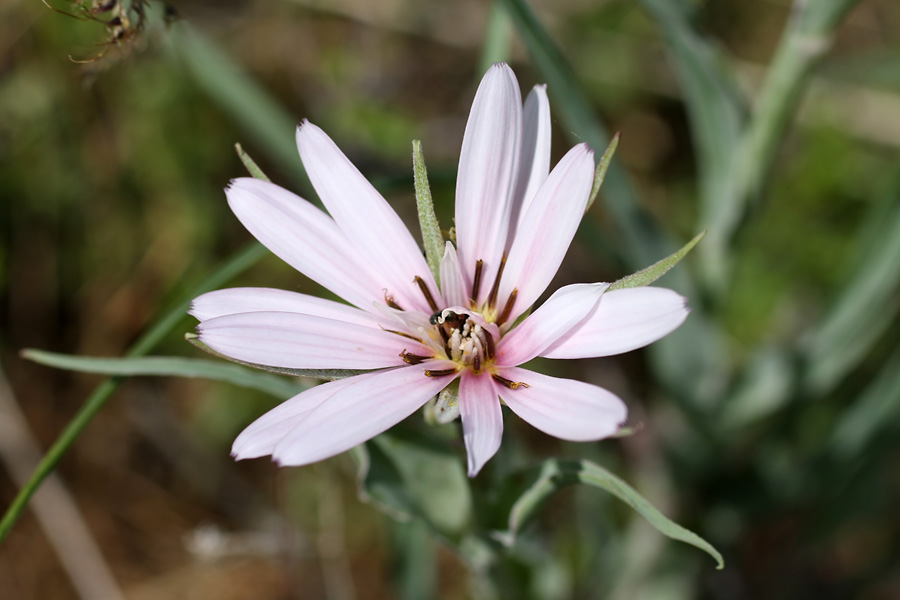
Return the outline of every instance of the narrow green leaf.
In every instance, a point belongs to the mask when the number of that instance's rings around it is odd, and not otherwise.
[[[857,398],[848,403],[848,407],[838,420],[829,446],[837,455],[846,460],[854,459],[881,433],[895,426],[900,415],[900,349],[896,349],[885,363],[880,372]]]
[[[440,282],[440,265],[444,250],[444,243],[438,221],[436,217],[420,140],[412,140],[413,150],[414,182],[419,222],[422,233],[426,259],[436,282]]]
[[[821,321],[802,342],[801,350],[806,356],[809,367],[804,379],[804,385],[815,394],[823,394],[833,389],[858,364],[892,324],[900,306],[897,301],[897,292],[900,286],[900,206],[895,202],[900,190],[900,169],[868,217],[866,226],[857,233],[855,247],[861,251],[848,266],[846,281],[834,303]]]
[[[30,499],[47,476],[55,467],[68,450],[117,389],[122,379],[108,379],[95,389],[46,453],[29,481],[19,492],[0,521],[0,544],[21,516]],[[186,318],[191,298],[220,287],[256,262],[268,252],[261,244],[254,242],[241,250],[227,260],[183,300],[170,309],[144,333],[126,354],[132,357],[146,354]]]
[[[592,188],[585,212],[589,210],[596,199],[598,195],[604,180],[611,161],[620,140],[621,133],[617,132],[613,137],[600,159],[596,169]]]
[[[169,376],[207,379],[229,383],[243,387],[258,390],[281,399],[288,398],[310,387],[309,385],[298,381],[291,381],[271,375],[254,371],[238,365],[207,360],[182,357],[89,357],[61,354],[32,349],[26,349],[21,352],[22,357],[46,366],[81,372],[117,376]]]
[[[705,230],[696,236],[684,246],[673,254],[642,270],[618,280],[608,287],[608,291],[627,288],[644,286],[648,285],[658,279],[671,269],[686,256],[703,237],[706,233]]]
[[[522,526],[535,516],[537,512],[550,497],[564,487],[580,483],[605,490],[629,505],[665,536],[694,546],[706,552],[716,560],[719,569],[724,567],[723,557],[713,546],[696,534],[670,520],[628,484],[604,468],[589,461],[558,460],[553,459],[533,468],[510,477],[505,496],[514,498],[510,507],[504,507],[506,530],[495,532],[495,538],[504,543],[511,546]]]
[[[241,161],[253,177],[264,181],[271,182],[270,178],[260,169],[256,163],[243,149],[240,143],[236,143],[235,146],[236,151]]]
[[[187,333],[184,338],[194,346],[212,355],[239,365],[271,373],[296,377],[306,377],[329,381],[353,376],[368,372],[364,370],[332,369],[296,369],[257,364],[239,360],[220,353],[214,350],[201,342],[196,334]]]

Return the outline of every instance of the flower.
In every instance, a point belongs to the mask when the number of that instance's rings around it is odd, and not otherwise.
[[[545,86],[535,86],[523,106],[517,80],[507,64],[494,64],[477,90],[462,144],[456,195],[456,247],[447,241],[437,284],[414,238],[390,206],[321,129],[305,120],[297,130],[298,153],[328,214],[278,185],[250,178],[233,180],[225,192],[231,209],[248,230],[277,256],[350,304],[274,289],[240,288],[215,291],[194,299],[190,312],[198,319],[199,340],[213,350],[240,361],[291,369],[353,369],[367,372],[320,385],[289,399],[254,422],[235,439],[232,452],[238,460],[270,455],[281,465],[304,465],[338,454],[381,433],[408,416],[456,380],[469,475],[474,476],[500,447],[503,425],[501,402],[537,429],[566,440],[589,441],[611,436],[627,418],[627,408],[616,395],[592,384],[544,375],[519,366],[538,356],[561,359],[608,356],[643,347],[676,329],[689,314],[685,299],[669,289],[645,287],[608,291],[605,283],[567,285],[554,293],[534,312],[518,322],[547,287],[561,263],[586,208],[593,181],[593,154],[586,144],[575,145],[550,172],[550,118]]]

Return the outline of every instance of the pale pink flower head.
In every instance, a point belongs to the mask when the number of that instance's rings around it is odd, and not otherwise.
[[[353,369],[364,373],[322,384],[291,398],[252,423],[235,441],[232,452],[238,460],[269,455],[281,465],[304,465],[332,456],[374,437],[405,418],[458,379],[458,401],[470,476],[474,476],[499,449],[503,427],[501,403],[538,429],[564,440],[591,441],[613,435],[627,418],[626,407],[618,397],[603,388],[575,380],[555,378],[519,367],[537,356],[555,359],[598,357],[626,352],[653,342],[678,327],[688,315],[685,299],[671,290],[647,287],[608,291],[606,283],[572,284],[556,291],[525,319],[519,319],[545,291],[562,261],[587,206],[594,175],[594,154],[584,143],[573,147],[550,172],[550,115],[544,86],[535,86],[523,105],[517,81],[509,66],[497,63],[486,73],[475,96],[461,150],[456,196],[456,246],[447,241],[437,284],[415,240],[396,213],[322,130],[306,121],[296,131],[300,157],[327,213],[277,185],[250,178],[234,180],[226,192],[230,207],[247,229],[276,255],[350,304],[280,290],[257,288],[226,289],[202,295],[191,304],[201,343],[239,361],[290,369]]]

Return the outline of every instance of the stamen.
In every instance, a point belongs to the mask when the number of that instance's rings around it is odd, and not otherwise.
[[[484,342],[485,340],[485,355],[488,360],[493,360],[495,353],[495,347],[493,337],[489,332],[485,331]]]
[[[517,389],[520,387],[530,387],[529,384],[522,382],[515,382],[496,374],[492,374],[492,378],[496,381],[513,390]]]
[[[439,377],[457,374],[458,370],[454,368],[448,368],[450,369],[434,370],[425,370],[424,373],[427,377]]]
[[[387,329],[382,326],[382,330],[386,332],[395,334],[412,340],[424,345],[426,345],[424,341],[411,335],[410,334],[394,330]]]
[[[506,322],[509,317],[517,296],[517,288],[514,288],[511,293],[501,314],[496,323],[499,326]]]
[[[488,298],[487,304],[492,310],[495,304],[498,292],[500,280],[507,260],[507,256],[503,256],[500,263],[497,274]]]
[[[471,299],[472,303],[476,303],[480,289],[483,266],[483,260],[480,259],[476,261],[475,275],[474,273],[472,292],[472,297]]]
[[[399,310],[403,310],[401,306],[396,303],[393,297],[389,295],[387,289],[384,289],[384,297],[386,304],[392,308]]]
[[[417,355],[409,353],[404,349],[400,354],[401,359],[408,364],[412,365],[419,364],[429,359],[429,357],[425,356]]]
[[[479,355],[474,356],[473,365],[473,370],[476,374],[481,372],[481,359]]]
[[[415,276],[414,280],[417,285],[428,303],[432,311],[438,311],[438,306],[433,297],[430,291],[424,281],[420,276]]]

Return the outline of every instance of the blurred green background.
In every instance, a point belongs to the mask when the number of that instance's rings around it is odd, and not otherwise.
[[[726,556],[724,572],[696,549],[667,540],[603,491],[571,488],[556,495],[494,572],[495,590],[469,575],[465,561],[415,524],[396,524],[357,497],[354,463],[345,455],[308,468],[279,470],[264,460],[233,463],[228,454],[233,435],[275,401],[256,392],[195,379],[129,379],[76,443],[58,470],[126,599],[185,598],[650,598],[669,599],[900,598],[900,347],[900,160],[900,6],[894,1],[711,0],[700,2],[555,0],[531,5],[573,72],[593,119],[623,136],[602,199],[590,211],[555,283],[614,280],[661,258],[705,228],[711,231],[697,251],[661,282],[688,294],[695,313],[678,334],[644,352],[568,365],[545,362],[545,370],[600,384],[623,396],[642,432],[632,437],[598,444],[563,444],[509,418],[496,471],[545,457],[591,458],[621,475],[671,517],[705,537]],[[239,141],[273,180],[312,198],[293,147],[293,127],[304,117],[324,128],[412,226],[415,222],[409,141],[421,138],[442,226],[451,226],[456,159],[474,88],[491,60],[509,60],[524,90],[549,81],[554,123],[554,162],[576,140],[605,140],[601,129],[581,129],[571,93],[562,95],[549,63],[515,14],[517,2],[318,1],[149,3],[145,25],[106,49],[114,29],[54,12],[36,0],[0,3],[0,366],[41,450],[50,445],[100,379],[49,369],[19,358],[23,347],[99,356],[121,356],[155,318],[180,300],[251,239],[227,209],[222,187],[245,171],[232,147]],[[0,548],[0,589],[4,598],[79,598],[45,532],[28,512]],[[741,155],[744,128],[767,91],[772,60],[820,52],[823,58],[798,70],[783,115],[769,116],[772,151]],[[320,291],[269,255],[231,283]],[[843,6],[833,23],[784,53],[779,41],[815,3]],[[5,443],[0,498],[4,510],[19,489],[9,464],[23,459],[13,443]],[[152,353],[197,356],[182,336],[194,326],[188,317]],[[19,425],[1,409],[0,436]]]

